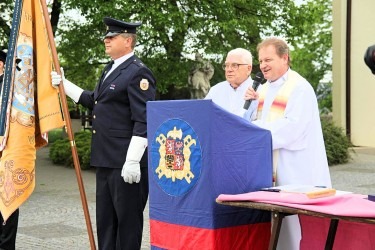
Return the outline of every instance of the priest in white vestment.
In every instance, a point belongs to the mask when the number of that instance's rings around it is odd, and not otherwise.
[[[322,131],[317,100],[314,90],[309,82],[290,68],[289,48],[283,40],[276,38],[267,38],[257,46],[260,68],[267,82],[262,87],[258,94],[251,87],[247,90],[245,99],[257,100],[257,110],[256,114],[248,112],[245,117],[260,127],[270,130],[272,135],[274,168],[274,181],[276,185],[298,184],[331,187],[331,182]],[[296,250],[300,248],[301,232],[298,216],[286,216],[283,221],[277,248],[281,250]]]
[[[226,81],[221,82],[211,87],[205,99],[211,99],[216,104],[227,111],[236,115],[243,117],[246,110],[243,108],[245,101],[244,99],[247,88],[252,85],[253,81],[250,76],[252,69],[252,56],[251,52],[245,49],[241,48],[237,48],[228,52],[223,68],[225,72]],[[256,104],[252,105],[255,110]]]

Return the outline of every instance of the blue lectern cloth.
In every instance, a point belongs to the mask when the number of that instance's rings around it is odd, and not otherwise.
[[[188,227],[206,229],[216,229],[261,223],[269,224],[270,216],[268,212],[219,205],[214,201],[220,193],[235,194],[255,191],[272,185],[272,148],[271,133],[254,125],[242,118],[227,112],[209,100],[183,100],[179,101],[156,101],[148,102],[147,107],[149,170],[149,207],[151,224],[155,222],[159,222]],[[155,232],[151,226],[151,242],[154,235],[162,234],[164,232]],[[159,242],[158,247],[168,248]]]

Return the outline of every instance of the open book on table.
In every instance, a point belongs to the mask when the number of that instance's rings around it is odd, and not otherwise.
[[[295,184],[291,185],[287,185],[271,187],[269,188],[265,188],[261,189],[262,191],[281,192],[295,193],[306,194],[307,197],[312,199],[314,198],[318,198],[332,196],[336,194],[336,189],[317,186],[307,185],[300,185]]]

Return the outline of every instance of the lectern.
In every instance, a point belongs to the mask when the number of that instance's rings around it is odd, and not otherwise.
[[[180,100],[176,101],[153,101],[147,103],[149,178],[150,240],[152,249],[267,249],[270,236],[270,212],[231,207],[216,204],[215,199],[219,194],[235,194],[255,191],[272,185],[272,143],[270,131],[259,128],[243,118],[239,117],[228,112],[216,105],[210,100]]]

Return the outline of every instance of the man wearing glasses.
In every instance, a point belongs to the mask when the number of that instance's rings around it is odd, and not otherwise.
[[[212,99],[213,102],[229,112],[242,117],[246,111],[243,107],[245,102],[244,98],[247,88],[251,85],[253,81],[250,76],[252,69],[252,56],[251,52],[245,49],[241,48],[237,48],[228,52],[223,68],[225,72],[226,81],[221,82],[212,87],[209,91],[205,99]],[[256,105],[254,101],[252,105]]]

